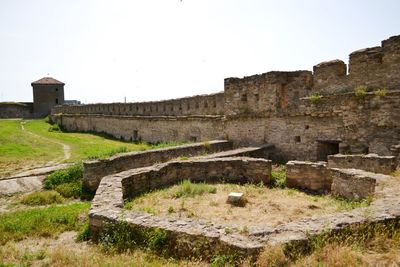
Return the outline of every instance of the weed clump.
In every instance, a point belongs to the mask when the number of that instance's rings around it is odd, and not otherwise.
[[[82,185],[81,181],[77,181],[73,182],[60,184],[55,187],[55,191],[56,191],[61,195],[66,198],[78,198],[81,196],[82,192]]]
[[[59,185],[67,183],[71,183],[79,181],[83,178],[83,166],[80,162],[79,164],[75,164],[71,166],[66,169],[58,170],[47,176],[44,182],[44,188],[47,189],[54,189]]]
[[[36,192],[26,195],[21,199],[21,203],[27,205],[31,206],[35,206],[46,205],[63,203],[64,199],[58,192],[54,191],[42,191],[40,192]]]
[[[106,251],[113,251],[120,252],[142,248],[160,251],[165,250],[168,237],[167,231],[157,228],[149,230],[131,226],[126,222],[117,222],[119,223],[110,224],[106,225],[99,238],[102,249]]]
[[[282,189],[286,187],[286,172],[284,168],[283,169],[277,170],[272,170],[271,173],[271,179],[270,183],[271,187],[276,188],[282,188]]]
[[[359,86],[355,88],[354,91],[356,97],[360,98],[364,98],[366,96],[367,92],[367,87],[365,86]]]
[[[193,183],[189,180],[183,180],[178,189],[174,194],[175,199],[176,198],[187,197],[193,197],[197,195],[201,195],[205,193],[212,193],[212,194],[216,193],[216,187],[214,186],[203,183]]]
[[[321,94],[317,92],[318,93],[315,93],[309,96],[309,98],[311,102],[311,103],[315,104],[321,101],[322,97],[322,95]]]
[[[388,88],[385,87],[381,88],[376,91],[375,90],[375,95],[381,97],[385,97],[387,94],[387,89]]]

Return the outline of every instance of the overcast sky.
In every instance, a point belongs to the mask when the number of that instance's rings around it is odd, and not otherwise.
[[[287,71],[303,69],[311,71],[313,66],[323,61],[339,59],[347,62],[349,53],[360,48],[380,45],[380,41],[394,35],[400,35],[400,0],[394,0],[276,0],[116,0],[0,0],[0,101],[32,101],[32,89],[30,83],[48,75],[65,83],[65,99],[76,99],[87,103],[104,102],[123,102],[125,96],[129,102],[167,99],[222,91],[224,78],[248,76],[275,70]]]

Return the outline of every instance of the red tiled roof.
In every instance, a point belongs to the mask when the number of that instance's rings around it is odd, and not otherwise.
[[[31,85],[38,84],[58,84],[65,85],[64,83],[57,80],[51,77],[44,77],[40,79],[31,83]]]

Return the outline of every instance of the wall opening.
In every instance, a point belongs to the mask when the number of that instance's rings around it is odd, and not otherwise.
[[[320,161],[327,161],[328,155],[332,155],[340,153],[339,152],[339,145],[340,141],[330,140],[317,140],[317,160]]]
[[[56,104],[58,104],[58,98],[56,98],[55,101]]]

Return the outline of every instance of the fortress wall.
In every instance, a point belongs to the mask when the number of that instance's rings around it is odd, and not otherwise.
[[[349,57],[348,71],[345,63],[340,60],[334,60],[318,64],[313,67],[313,74],[309,71],[279,72],[272,72],[241,78],[226,78],[224,84],[224,92],[208,95],[204,95],[153,102],[96,104],[73,106],[58,106],[53,109],[53,114],[59,113],[70,114],[90,114],[144,116],[170,116],[193,115],[232,115],[258,113],[268,114],[297,108],[298,99],[315,93],[332,94],[351,92],[358,86],[366,86],[370,91],[385,88],[392,90],[400,90],[400,36],[394,36],[382,42],[382,46],[363,49],[352,52]]]
[[[33,103],[0,103],[0,118],[29,118],[33,117]]]
[[[100,104],[79,106],[64,106],[55,108],[53,113],[61,113],[62,123],[67,129],[105,132],[129,140],[143,139],[150,142],[172,140],[201,140],[223,138],[227,137],[239,145],[247,145],[267,143],[274,144],[279,155],[286,159],[311,160],[326,160],[323,154],[330,150],[338,150],[343,153],[376,153],[389,156],[391,147],[400,143],[400,36],[394,36],[382,42],[382,46],[359,50],[350,54],[348,75],[345,62],[338,60],[324,62],[314,66],[314,71],[273,72],[241,78],[226,78],[224,93],[191,97],[157,102]],[[353,93],[356,86],[367,86],[370,91],[366,96],[358,97]],[[373,91],[385,87],[389,90],[386,94],[379,96]],[[315,99],[307,98],[317,92],[323,93],[323,97]],[[207,114],[217,114],[225,116],[207,116]],[[101,115],[85,116],[85,114],[103,114]],[[72,116],[67,114],[83,114],[78,116]]]
[[[205,114],[210,115],[221,115],[224,111],[224,93],[216,93],[216,94],[196,96],[155,102],[131,103],[121,103],[99,104],[78,105],[62,106],[58,106],[53,109],[52,113],[55,114],[61,113],[66,114],[92,114],[115,115],[140,116],[171,116],[194,115],[201,115]]]
[[[141,117],[118,116],[98,115],[62,115],[60,116],[53,116],[56,122],[61,124],[67,131],[91,131],[109,134],[117,138],[135,141],[142,140],[155,143],[162,141],[203,141],[219,139],[224,139],[224,135],[222,127],[221,118],[217,116],[213,117]]]
[[[236,145],[257,145],[267,143],[275,145],[277,155],[283,159],[314,160],[320,160],[320,147],[327,143],[331,145],[338,144],[339,153],[375,153],[383,155],[391,155],[390,148],[399,143],[400,137],[400,91],[392,91],[381,97],[369,92],[365,97],[358,97],[353,93],[338,95],[324,96],[316,103],[307,98],[303,98],[298,101],[297,108],[276,114],[261,116],[251,115],[224,116],[142,117],[95,115],[65,115],[55,116],[58,121],[68,130],[104,132],[126,140],[142,140],[152,142],[182,140],[200,141],[216,139],[229,139]]]
[[[273,72],[241,78],[229,78],[225,79],[225,115],[241,114],[258,113],[270,113],[285,109],[293,108],[299,98],[307,96],[312,87],[312,73],[308,71],[296,71],[294,72]]]

